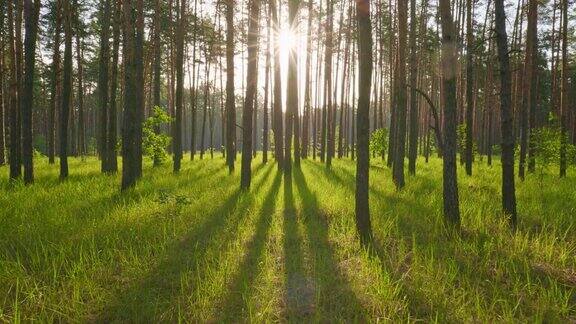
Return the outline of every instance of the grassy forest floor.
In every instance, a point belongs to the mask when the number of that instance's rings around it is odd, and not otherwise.
[[[575,322],[576,314],[576,169],[569,170],[570,177],[562,180],[552,175],[545,176],[542,188],[536,176],[530,176],[524,183],[518,182],[519,229],[512,234],[500,212],[500,166],[477,161],[472,178],[459,173],[463,231],[457,236],[445,232],[442,219],[441,160],[418,161],[417,176],[408,176],[406,189],[396,193],[388,170],[379,159],[372,161],[370,201],[375,239],[375,254],[361,250],[355,236],[354,211],[355,163],[349,160],[335,161],[331,171],[318,162],[303,160],[301,170],[294,170],[291,181],[286,181],[272,162],[263,167],[258,156],[253,165],[254,177],[250,193],[239,192],[239,173],[229,176],[221,156],[212,160],[185,162],[179,175],[172,174],[170,165],[154,169],[147,163],[142,181],[131,191],[119,194],[119,176],[100,175],[97,159],[71,160],[71,177],[65,182],[58,181],[58,166],[37,161],[36,182],[33,186],[9,185],[4,174],[0,182],[0,321],[109,321],[160,322],[183,320],[199,322],[240,321],[410,321],[528,321]]]

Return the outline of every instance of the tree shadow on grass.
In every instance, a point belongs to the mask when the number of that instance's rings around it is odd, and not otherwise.
[[[421,282],[410,275],[413,253],[412,248],[431,260],[433,269],[444,269],[444,275],[452,280],[447,268],[455,271],[457,280],[452,284],[459,284],[470,289],[478,289],[486,296],[480,301],[489,307],[495,307],[490,300],[500,300],[507,304],[501,312],[512,311],[516,314],[534,312],[533,304],[540,300],[533,295],[527,298],[531,293],[523,288],[518,290],[517,284],[535,283],[544,290],[559,290],[563,296],[570,295],[570,288],[566,286],[569,270],[555,268],[549,264],[537,262],[532,255],[517,254],[497,247],[494,237],[496,229],[490,224],[487,228],[473,229],[462,228],[459,232],[450,234],[449,230],[445,228],[442,217],[435,209],[434,205],[424,205],[416,197],[423,195],[437,194],[441,203],[441,187],[438,181],[426,175],[420,175],[412,180],[411,188],[418,196],[391,200],[385,195],[381,196],[384,208],[394,211],[389,217],[394,217],[398,235],[378,235],[382,238],[374,242],[374,249],[387,272],[400,283],[401,292],[406,298],[411,315],[422,319],[448,321],[458,321],[463,319],[447,300],[432,295],[433,284],[424,289]],[[478,195],[477,190],[488,191],[487,195],[497,197],[496,191],[484,185],[464,187],[468,196]],[[558,321],[560,315],[549,316],[549,314],[559,314],[559,310],[548,304],[538,308],[549,307],[544,316],[552,321]],[[443,285],[439,285],[437,289],[444,289],[453,283],[447,282]],[[349,175],[346,179],[353,179],[349,170],[341,170]],[[490,212],[498,214],[497,206]],[[504,230],[501,235],[511,235]],[[512,295],[506,292],[513,292],[520,295]]]
[[[318,307],[320,312],[321,321],[338,321],[367,322],[366,314],[361,302],[351,288],[347,279],[338,265],[334,246],[330,243],[328,235],[328,220],[322,215],[318,200],[317,195],[310,190],[301,169],[295,169],[293,175],[302,205],[307,239],[312,252],[312,266],[317,287]]]
[[[232,322],[241,319],[248,320],[248,305],[246,303],[255,290],[254,283],[261,271],[260,260],[264,251],[268,237],[277,198],[282,178],[282,174],[279,171],[274,178],[272,185],[267,192],[258,216],[255,231],[251,239],[247,245],[247,252],[238,267],[237,273],[233,277],[220,306],[222,310],[220,313],[220,319],[216,322]]]
[[[139,280],[122,292],[111,304],[104,308],[98,320],[103,322],[118,321],[144,322],[175,321],[178,295],[183,293],[181,280],[184,273],[196,270],[194,277],[202,277],[202,263],[208,255],[210,245],[226,246],[235,236],[237,226],[253,202],[252,194],[235,189],[232,194],[228,196],[221,206],[205,217],[203,221],[167,250],[166,255],[143,279]],[[273,168],[269,167],[253,184],[253,190],[257,191],[270,175]],[[197,287],[190,287],[190,291],[184,292],[189,296],[194,296]]]
[[[285,280],[284,295],[285,317],[290,321],[295,321],[299,322],[309,318],[314,312],[316,306],[314,302],[315,286],[308,276],[304,267],[304,255],[302,249],[302,238],[298,228],[297,211],[294,201],[292,182],[292,178],[290,173],[284,173],[284,185],[283,236],[283,243]]]

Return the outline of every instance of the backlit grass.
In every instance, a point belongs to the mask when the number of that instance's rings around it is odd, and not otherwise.
[[[433,159],[427,165],[420,159],[415,177],[408,176],[406,189],[397,193],[392,184],[390,170],[378,159],[372,160],[370,201],[375,238],[373,254],[361,249],[355,234],[354,217],[355,162],[337,159],[330,171],[318,162],[307,160],[287,178],[278,173],[273,162],[262,166],[260,156],[254,162],[251,192],[239,192],[239,171],[229,176],[222,157],[185,162],[179,175],[172,174],[170,165],[154,169],[147,163],[142,181],[131,191],[119,194],[120,175],[101,175],[97,159],[71,160],[71,177],[62,183],[58,179],[58,167],[43,160],[36,161],[36,184],[27,187],[8,183],[5,174],[0,181],[0,321],[95,321],[174,322],[180,320],[197,322],[280,321],[419,321],[576,321],[576,180],[573,175],[566,179],[546,175],[542,189],[536,175],[517,185],[519,227],[512,233],[500,211],[500,167],[476,162],[473,178],[459,173],[462,231],[456,236],[445,231],[442,218],[441,160]]]

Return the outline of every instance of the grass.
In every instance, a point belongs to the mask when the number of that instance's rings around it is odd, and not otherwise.
[[[547,176],[541,189],[536,176],[529,176],[525,183],[518,182],[519,224],[517,232],[511,232],[500,210],[500,168],[476,162],[473,177],[459,176],[463,231],[458,236],[445,232],[442,219],[441,160],[418,161],[417,176],[407,178],[407,188],[396,193],[388,170],[379,159],[372,161],[370,200],[375,239],[374,254],[360,249],[354,228],[354,161],[338,159],[330,171],[318,162],[307,160],[288,179],[278,173],[274,164],[263,165],[255,159],[251,192],[240,192],[238,172],[230,176],[221,157],[184,163],[180,175],[172,174],[170,165],[154,169],[147,163],[142,181],[131,191],[119,194],[119,175],[101,175],[97,159],[71,160],[71,178],[60,183],[57,167],[38,160],[35,184],[27,187],[0,179],[0,321],[131,322],[268,322],[272,321],[311,322],[421,321],[456,322],[576,322],[576,179]]]

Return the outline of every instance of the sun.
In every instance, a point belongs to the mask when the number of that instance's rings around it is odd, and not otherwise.
[[[287,53],[296,49],[298,39],[296,34],[290,28],[286,27],[280,30],[278,34],[278,41],[279,49],[281,53]]]

